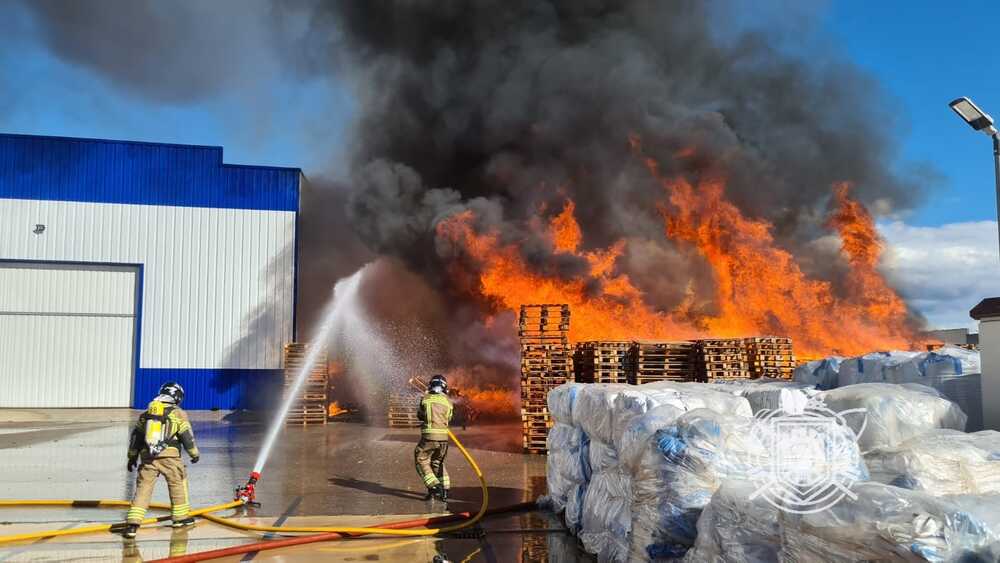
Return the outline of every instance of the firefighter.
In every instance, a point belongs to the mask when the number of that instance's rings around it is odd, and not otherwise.
[[[177,529],[194,525],[194,520],[189,514],[190,510],[186,470],[180,451],[181,445],[188,452],[192,463],[197,463],[200,458],[188,417],[180,407],[184,397],[184,389],[174,381],[162,385],[157,396],[149,404],[147,411],[140,415],[131,433],[127,468],[130,473],[138,466],[135,493],[129,510],[123,535],[127,538],[134,538],[148,508],[157,477],[161,474],[166,479],[171,505],[172,526]]]
[[[435,375],[429,380],[427,393],[421,398],[418,413],[421,424],[421,438],[414,452],[416,469],[428,490],[425,500],[436,498],[447,502],[450,481],[445,466],[445,459],[447,455],[449,442],[448,431],[453,412],[452,404],[447,397],[448,390],[447,381],[443,375]]]

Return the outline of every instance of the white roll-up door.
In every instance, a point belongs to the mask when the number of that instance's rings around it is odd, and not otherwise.
[[[134,266],[108,266],[9,262],[0,264],[0,407],[45,408],[78,407],[130,407],[134,367],[138,268]]]

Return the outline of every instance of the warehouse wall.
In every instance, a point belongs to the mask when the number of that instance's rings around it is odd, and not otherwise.
[[[138,364],[133,387],[133,405],[143,407],[163,381],[177,380],[188,390],[187,408],[229,408],[258,406],[253,402],[272,393],[280,375],[282,344],[293,339],[295,288],[296,222],[300,176],[299,170],[223,165],[222,148],[0,135],[0,260],[139,265],[140,273]],[[34,225],[45,225],[39,234]]]
[[[136,377],[137,402],[154,392],[160,381],[171,378],[185,382],[190,396],[223,394],[215,404],[203,403],[202,408],[230,406],[238,399],[241,379],[263,375],[258,370],[280,370],[282,343],[292,340],[294,270],[295,212],[0,199],[0,255],[5,259],[143,264],[140,334],[140,370]],[[44,233],[36,235],[28,225],[46,224]],[[224,373],[228,370],[252,370],[248,373]]]

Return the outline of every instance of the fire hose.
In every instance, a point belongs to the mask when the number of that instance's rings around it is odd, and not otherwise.
[[[316,533],[310,536],[268,541],[163,560],[168,561],[200,561],[228,555],[322,541],[327,541],[372,534],[394,536],[430,536],[456,531],[473,525],[486,515],[489,497],[488,485],[482,472],[475,460],[453,433],[449,431],[449,437],[456,445],[479,479],[483,495],[481,506],[477,514],[463,513],[440,517],[397,522],[375,527],[312,527],[266,526],[244,524],[232,519],[215,516],[211,513],[241,506],[253,499],[244,496],[238,500],[192,511],[191,516],[200,516],[218,524],[241,530],[280,533]],[[121,524],[101,524],[78,528],[53,530],[0,536],[0,544],[12,542],[111,531]],[[129,501],[113,500],[81,501],[77,500],[0,500],[0,507],[19,506],[60,506],[96,508],[130,506]],[[534,503],[524,503],[495,510],[489,512],[498,513],[529,509]],[[459,519],[466,519],[460,523],[448,526],[412,530],[407,528],[437,525]],[[143,519],[142,526],[168,520],[169,516]],[[153,509],[170,509],[169,505],[151,504]],[[257,479],[252,474],[250,486]]]

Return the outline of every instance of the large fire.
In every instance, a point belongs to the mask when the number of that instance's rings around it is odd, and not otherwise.
[[[906,305],[876,269],[883,247],[870,214],[850,196],[847,183],[833,187],[836,206],[827,223],[842,239],[842,251],[850,268],[846,292],[836,292],[830,282],[809,278],[789,251],[776,244],[770,222],[747,217],[725,197],[725,180],[721,176],[692,183],[687,179],[662,177],[656,161],[644,159],[649,170],[665,190],[659,207],[666,237],[707,261],[714,278],[713,313],[696,313],[686,301],[670,311],[657,311],[647,305],[642,292],[615,266],[624,249],[624,241],[596,250],[580,250],[584,232],[576,219],[574,202],[568,198],[562,210],[541,227],[556,253],[585,259],[590,275],[574,277],[542,274],[529,266],[516,243],[501,242],[499,232],[478,232],[471,210],[456,214],[438,223],[437,236],[460,246],[479,271],[477,292],[501,308],[514,310],[531,303],[569,303],[571,311],[570,340],[628,339],[683,339],[701,336],[735,337],[771,334],[793,337],[798,354],[808,356],[832,354],[854,355],[877,349],[903,348],[915,345],[916,334],[907,323]]]

